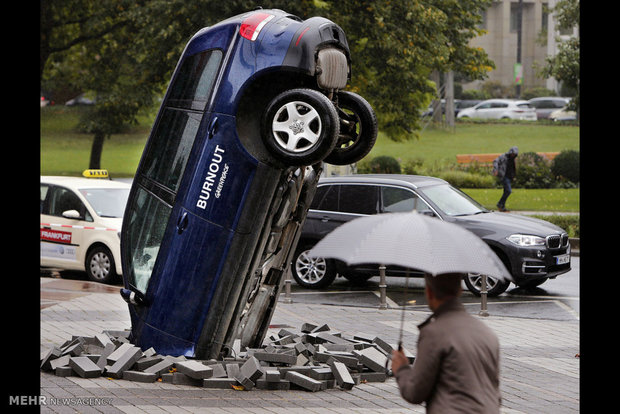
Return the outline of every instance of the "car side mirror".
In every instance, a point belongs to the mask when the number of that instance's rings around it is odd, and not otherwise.
[[[435,213],[433,211],[429,210],[425,210],[421,212],[421,214],[431,217],[436,217]]]
[[[80,213],[76,210],[67,210],[62,213],[62,217],[70,219],[79,219],[81,218]]]

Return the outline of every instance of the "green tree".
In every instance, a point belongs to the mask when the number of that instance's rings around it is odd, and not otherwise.
[[[347,34],[353,62],[353,75],[349,88],[367,97],[379,115],[381,129],[394,139],[410,135],[420,128],[419,113],[421,108],[425,108],[434,92],[434,85],[427,79],[432,69],[453,70],[466,74],[473,79],[483,78],[492,65],[483,50],[470,48],[466,43],[481,31],[476,27],[491,0],[377,0],[304,0],[296,1],[200,0],[189,2],[177,0],[49,0],[41,4],[41,77],[46,81],[62,79],[75,90],[88,91],[96,98],[96,105],[86,112],[80,123],[83,129],[93,134],[90,168],[98,168],[105,138],[119,131],[122,126],[134,122],[140,110],[150,106],[165,88],[185,44],[195,32],[222,19],[258,7],[283,9],[304,19],[314,15],[323,15],[340,25]]]
[[[571,101],[570,105],[572,109],[576,109],[579,117],[579,91],[580,67],[579,63],[580,57],[580,40],[578,35],[562,41],[559,37],[555,39],[558,43],[558,50],[556,55],[547,57],[542,72],[542,76],[547,77],[553,77],[573,90],[577,91],[577,95]],[[558,22],[560,29],[571,29],[575,27],[579,28],[579,0],[560,0],[553,9]]]

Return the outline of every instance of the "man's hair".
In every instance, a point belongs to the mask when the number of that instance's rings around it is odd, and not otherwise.
[[[432,291],[437,299],[442,300],[446,298],[459,296],[461,286],[461,281],[464,275],[460,273],[446,273],[433,276],[429,274],[425,274],[426,283]]]

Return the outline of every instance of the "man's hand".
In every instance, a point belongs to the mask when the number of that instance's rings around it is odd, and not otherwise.
[[[392,372],[395,374],[398,370],[401,367],[409,364],[409,362],[407,358],[404,353],[404,352],[397,350],[393,350],[392,353]]]

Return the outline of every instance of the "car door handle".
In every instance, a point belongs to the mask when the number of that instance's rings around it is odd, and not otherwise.
[[[177,230],[178,234],[180,234],[187,228],[188,222],[188,214],[185,210],[179,218],[177,224]]]
[[[208,128],[207,135],[208,139],[211,139],[217,133],[218,125],[218,117],[214,117],[211,121]]]
[[[323,216],[322,215],[321,222],[325,223],[329,221],[330,219],[330,217],[328,216]]]

